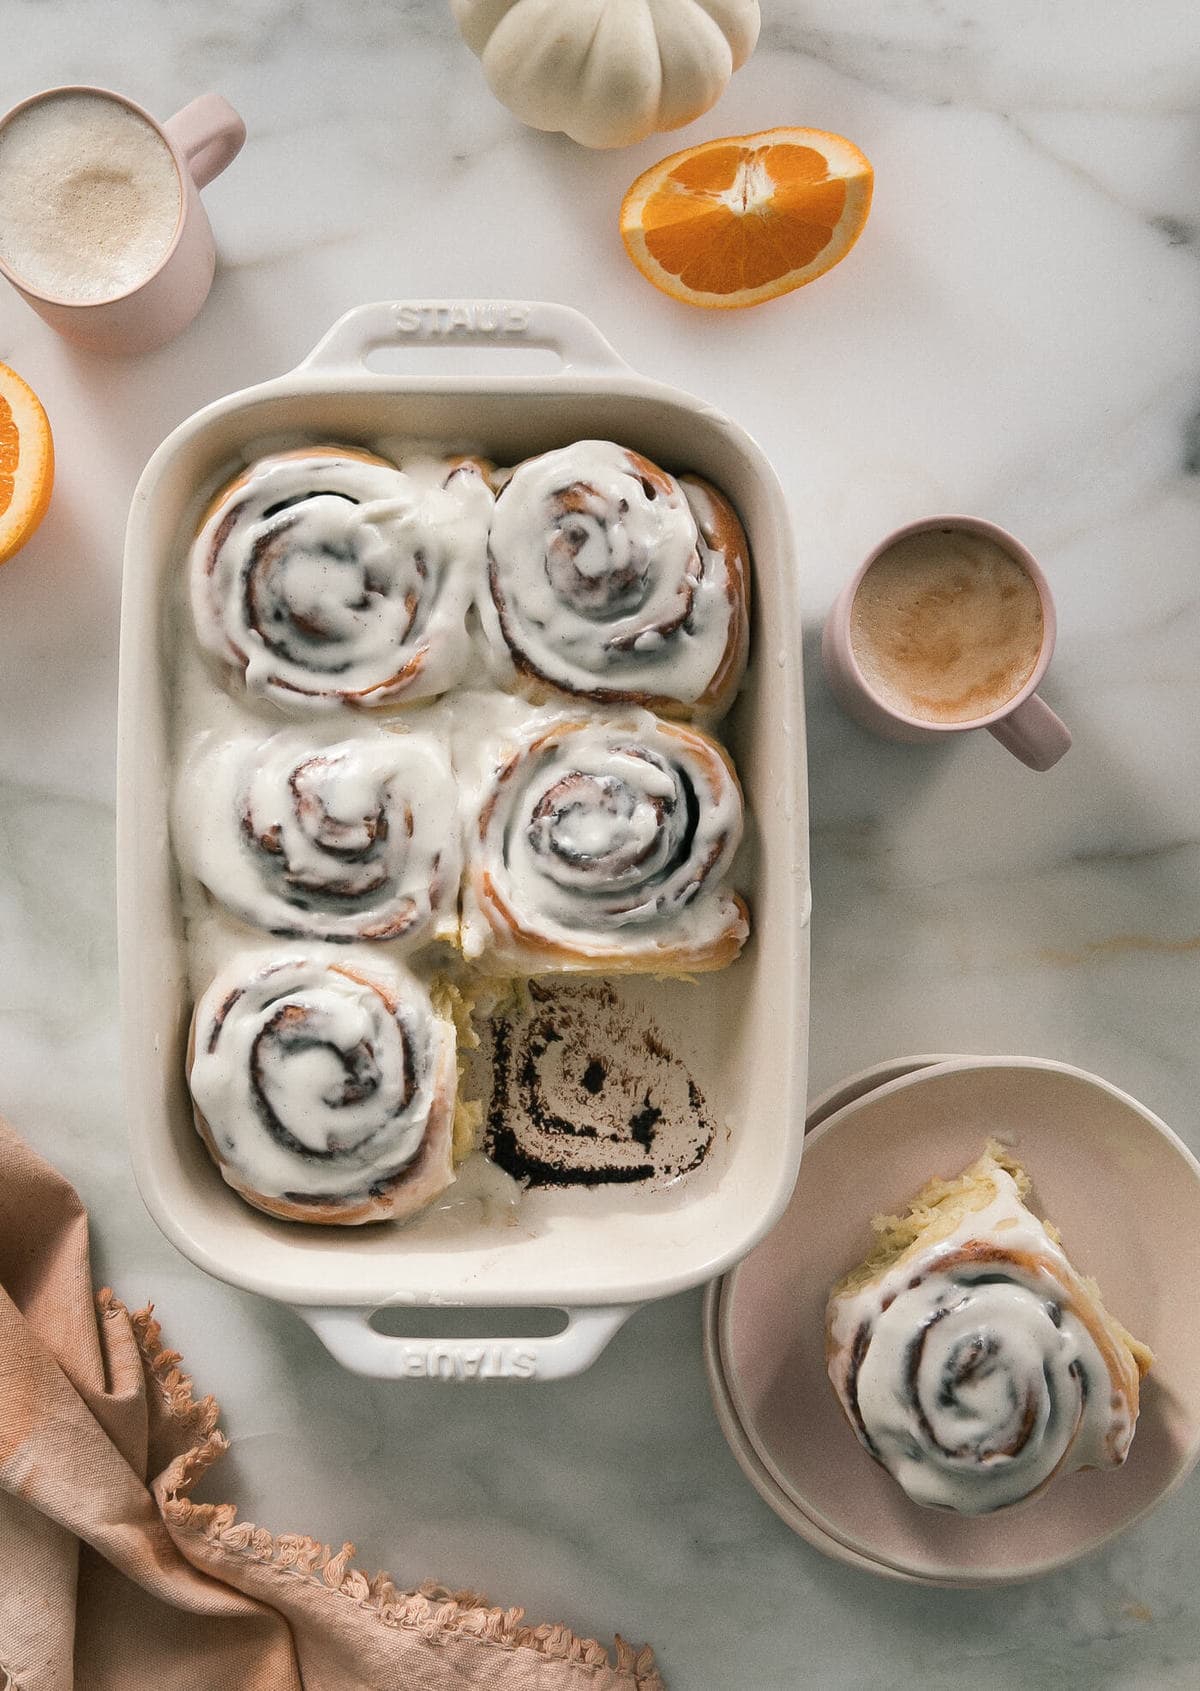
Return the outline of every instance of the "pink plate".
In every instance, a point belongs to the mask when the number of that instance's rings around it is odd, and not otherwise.
[[[739,1420],[724,1371],[719,1338],[721,1327],[721,1307],[731,1276],[710,1282],[706,1290],[703,1311],[703,1347],[710,1390],[718,1421],[742,1472],[766,1503],[799,1535],[831,1559],[907,1583],[928,1583],[902,1571],[885,1568],[828,1536],[778,1484],[768,1469],[763,1465]],[[952,1059],[945,1054],[928,1054],[888,1060],[855,1073],[818,1096],[807,1110],[806,1134],[811,1133],[836,1111],[893,1079]]]
[[[1200,1330],[1179,1290],[1200,1284],[1200,1164],[1162,1122],[1108,1083],[1064,1064],[1022,1057],[954,1058],[905,1074],[921,1058],[894,1065],[882,1085],[860,1076],[858,1093],[809,1132],[801,1176],[786,1215],[769,1236],[714,1291],[707,1306],[710,1375],[723,1425],[748,1475],[788,1523],[827,1554],[891,1577],[965,1586],[1007,1583],[1045,1573],[1098,1548],[1144,1514],[1184,1479],[1200,1454]],[[1098,1278],[1111,1310],[1156,1352],[1155,1368],[1144,1386],[1138,1433],[1124,1470],[1067,1475],[1031,1506],[973,1520],[916,1507],[858,1445],[827,1382],[822,1322],[828,1288],[870,1246],[869,1215],[899,1208],[932,1173],[952,1174],[975,1157],[993,1133],[1014,1145],[1034,1180],[1033,1207],[1057,1222],[1076,1266]]]

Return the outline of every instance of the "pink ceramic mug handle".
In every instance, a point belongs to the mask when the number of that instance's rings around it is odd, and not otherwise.
[[[246,138],[246,124],[229,102],[217,93],[208,93],[198,97],[162,124],[162,128],[186,160],[197,188],[203,188],[225,169],[239,153]]]
[[[989,725],[989,732],[1024,764],[1037,771],[1049,770],[1067,751],[1073,742],[1070,731],[1052,709],[1036,694],[1031,694],[1007,716]]]

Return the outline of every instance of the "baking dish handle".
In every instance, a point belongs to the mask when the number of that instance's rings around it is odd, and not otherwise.
[[[463,300],[433,301],[380,301],[354,308],[338,320],[298,368],[361,373],[371,352],[384,347],[402,349],[405,345],[550,348],[561,357],[563,373],[621,371],[628,368],[590,319],[569,306],[550,302]]]
[[[639,1304],[566,1308],[567,1326],[552,1336],[524,1338],[433,1339],[396,1337],[380,1333],[370,1326],[371,1310],[340,1307],[294,1306],[336,1360],[351,1372],[381,1379],[414,1378],[461,1382],[497,1379],[562,1379],[585,1371],[596,1359]]]

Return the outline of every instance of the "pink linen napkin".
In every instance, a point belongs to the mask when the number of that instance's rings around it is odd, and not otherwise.
[[[481,1597],[431,1586],[400,1592],[383,1573],[369,1578],[352,1566],[353,1544],[335,1551],[302,1534],[274,1533],[237,1519],[234,1504],[193,1504],[188,1494],[227,1448],[213,1397],[196,1398],[176,1352],[164,1348],[150,1308],[131,1314],[109,1290],[92,1299],[87,1214],[73,1188],[0,1121],[0,1691],[475,1691],[665,1691],[650,1651],[616,1641],[614,1654],[558,1625],[526,1626],[520,1609],[493,1609]]]

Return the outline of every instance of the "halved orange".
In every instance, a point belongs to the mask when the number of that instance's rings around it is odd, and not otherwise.
[[[0,564],[10,559],[33,535],[48,507],[53,483],[54,456],[51,430],[43,407],[31,388],[8,366],[0,363]]]
[[[632,263],[660,290],[684,302],[709,308],[730,309],[754,305],[796,289],[826,272],[843,258],[861,234],[869,212],[873,185],[873,167],[858,148],[841,136],[814,129],[778,128],[754,134],[718,139],[682,150],[644,172],[629,189],[621,208],[620,230]]]

